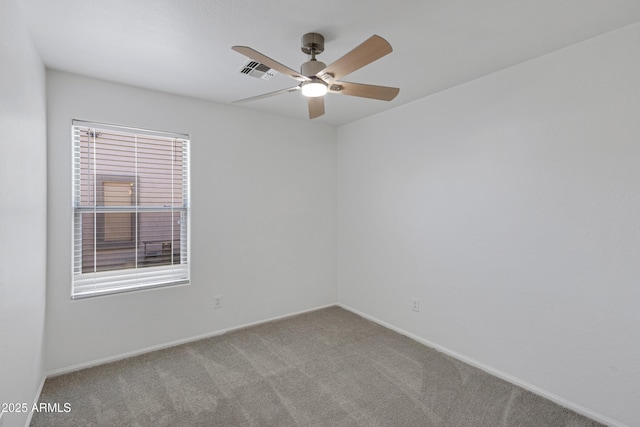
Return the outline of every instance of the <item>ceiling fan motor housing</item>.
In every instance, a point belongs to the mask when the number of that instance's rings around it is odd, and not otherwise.
[[[314,59],[301,64],[301,74],[308,77],[313,77],[319,72],[326,68],[326,65],[322,62]]]

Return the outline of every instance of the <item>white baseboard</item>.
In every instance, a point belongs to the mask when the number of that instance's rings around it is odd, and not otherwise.
[[[32,403],[32,406],[38,402],[46,380],[47,376],[43,375],[39,386],[34,399]],[[29,427],[34,412],[30,410],[27,419],[25,423],[25,427]],[[2,427],[1,423],[0,427]]]
[[[45,378],[49,378],[105,364],[140,355],[147,353],[172,347],[225,334],[233,331],[274,321],[283,319],[305,313],[315,311],[337,305],[335,303],[330,304],[287,314],[228,328],[218,330],[207,333],[153,346],[148,347],[124,353],[77,364],[70,366],[49,371]]]
[[[426,346],[448,355],[458,360],[480,369],[490,374],[529,391],[596,421],[612,427],[629,427],[627,425],[600,414],[548,391],[522,380],[521,379],[463,355],[418,336],[360,311],[345,304],[339,303],[336,305],[342,308],[414,340]]]

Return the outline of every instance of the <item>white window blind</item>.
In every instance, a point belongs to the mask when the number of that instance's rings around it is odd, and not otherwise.
[[[72,128],[73,150],[73,236],[72,299],[174,284],[189,283],[189,225],[190,221],[189,180],[189,136],[73,120]]]

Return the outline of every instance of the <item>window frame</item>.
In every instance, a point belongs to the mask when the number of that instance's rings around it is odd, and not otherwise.
[[[190,284],[191,232],[190,155],[191,136],[187,134],[160,131],[89,121],[73,119],[71,124],[72,158],[72,204],[71,220],[72,224],[71,299],[77,299],[177,285]],[[84,175],[95,180],[92,205],[83,206],[81,199],[81,145],[80,128],[85,130],[117,132],[127,137],[134,137],[143,136],[147,138],[168,139],[180,145],[180,174],[175,176],[171,175],[171,182],[180,184],[182,191],[182,204],[178,206],[140,206],[140,175],[122,174],[110,174],[89,172]],[[110,212],[110,208],[104,205],[104,182],[131,182],[134,189],[132,196],[132,224],[136,228],[132,233],[132,241],[121,241],[109,242],[95,238],[89,248],[94,251],[116,249],[132,249],[136,260],[133,268],[125,267],[109,270],[100,270],[94,262],[93,271],[84,273],[82,263],[84,239],[83,230],[83,215],[93,214],[93,229],[104,231],[104,215]],[[173,247],[168,265],[152,265],[144,262],[138,255],[143,245],[139,222],[145,213],[162,212],[171,214],[171,218],[178,218],[178,257]],[[173,233],[168,239],[174,243],[176,238]],[[116,208],[114,212],[121,212],[123,208]],[[136,163],[138,157],[136,148]]]

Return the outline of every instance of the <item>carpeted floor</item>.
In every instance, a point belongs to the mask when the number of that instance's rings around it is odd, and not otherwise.
[[[596,426],[600,424],[362,318],[338,307],[333,307],[297,316],[49,379],[45,383],[40,402],[70,404],[70,413],[34,413],[31,426],[401,426],[510,426]]]

